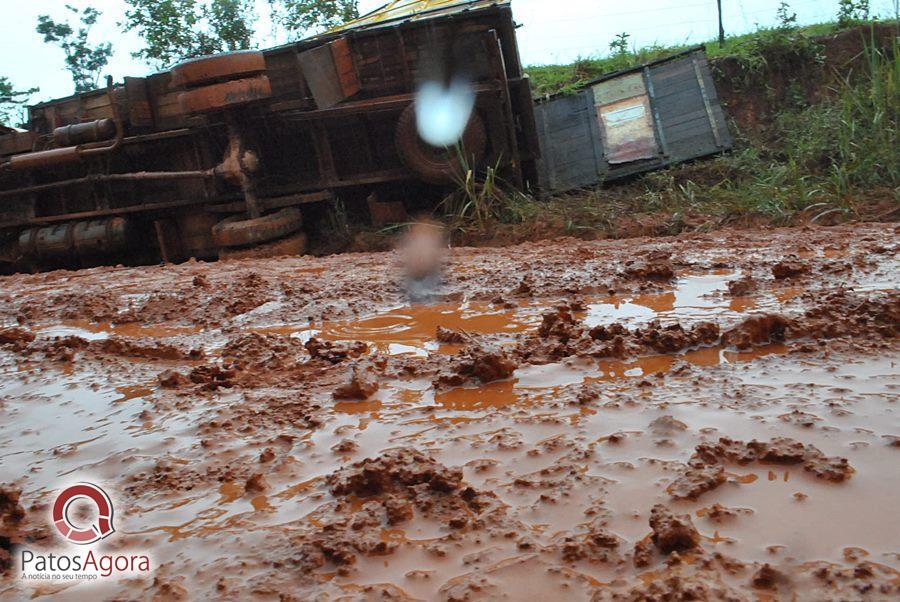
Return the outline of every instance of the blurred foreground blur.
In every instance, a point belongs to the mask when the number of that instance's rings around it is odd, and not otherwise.
[[[443,267],[446,261],[447,249],[445,230],[439,223],[428,221],[419,221],[411,225],[406,234],[402,237],[398,246],[399,261],[403,274],[406,292],[409,302],[413,304],[428,303],[438,295],[442,281]]]

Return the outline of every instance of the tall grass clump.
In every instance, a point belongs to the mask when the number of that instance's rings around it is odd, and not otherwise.
[[[834,195],[844,195],[856,188],[900,188],[900,72],[900,43],[895,39],[890,51],[878,50],[872,43],[866,48],[863,70],[860,74],[851,73],[841,79],[833,99],[802,112],[784,114],[777,125],[790,135],[785,140],[785,153],[801,172],[828,175],[823,183]]]
[[[457,146],[456,150],[461,168],[460,172],[455,175],[455,187],[442,201],[438,207],[451,231],[486,230],[490,225],[498,222],[509,223],[521,223],[536,213],[536,201],[503,179],[498,172],[500,164],[489,166],[482,172],[474,169],[462,148]]]
[[[857,200],[872,192],[900,201],[900,48],[895,40],[893,48],[883,52],[871,44],[866,48],[860,70],[840,78],[828,97],[817,105],[781,111],[771,129],[771,141],[751,145],[745,140],[739,142],[737,152],[708,162],[700,184],[682,175],[687,170],[678,167],[642,178],[647,190],[642,199],[644,206],[667,211],[695,211],[727,218],[760,213],[776,223],[787,223],[802,211],[815,221],[833,213],[855,218]]]

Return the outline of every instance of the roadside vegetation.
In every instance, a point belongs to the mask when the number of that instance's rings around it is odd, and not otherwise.
[[[720,46],[717,40],[710,40],[703,44],[710,59],[728,56],[735,56],[749,64],[765,61],[764,54],[775,46],[801,51],[815,38],[833,34],[871,21],[868,0],[843,0],[834,21],[797,27],[797,17],[787,2],[782,2],[777,11],[777,24],[773,27],[761,27],[752,33],[726,37],[724,46]],[[602,75],[638,66],[696,46],[691,44],[669,46],[657,45],[641,48],[633,48],[630,43],[630,34],[624,32],[617,35],[610,43],[608,55],[583,57],[567,65],[534,65],[527,67],[526,71],[530,77],[534,96],[541,97],[554,94],[575,92],[587,82]]]
[[[729,84],[737,91],[763,95],[763,101],[775,108],[765,119],[744,130],[737,120],[730,122],[735,148],[731,154],[647,174],[624,184],[579,191],[542,200],[516,193],[490,172],[483,185],[468,178],[442,207],[447,221],[460,243],[501,242],[564,234],[587,237],[662,234],[717,228],[727,224],[782,225],[811,222],[825,224],[854,219],[894,220],[900,217],[900,47],[895,36],[892,47],[877,47],[873,38],[867,2],[845,2],[835,22],[799,28],[787,2],[778,10],[779,25],[729,39],[721,50],[716,42],[706,45],[714,70],[725,56],[739,67],[729,71]],[[528,68],[537,95],[570,92],[599,74],[635,66],[677,52],[680,48],[627,49],[627,34],[613,40],[610,57],[580,60],[570,65]],[[852,28],[866,39],[862,53],[849,69],[839,70],[825,64],[824,47],[816,38]],[[772,66],[792,74],[785,89],[775,90],[769,81]],[[799,83],[810,77],[820,78],[824,85],[811,102]]]

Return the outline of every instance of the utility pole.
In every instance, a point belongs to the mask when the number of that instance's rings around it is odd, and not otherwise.
[[[722,0],[717,0],[718,14],[719,36],[719,47],[724,49],[725,41],[725,33],[723,23],[722,4]]]

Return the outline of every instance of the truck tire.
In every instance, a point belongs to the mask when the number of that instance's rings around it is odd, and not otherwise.
[[[219,253],[219,260],[225,260],[262,259],[283,256],[297,256],[305,253],[307,244],[307,237],[305,233],[301,232],[288,236],[279,240],[247,248],[220,248]]]
[[[173,86],[180,88],[192,88],[207,84],[242,78],[264,72],[266,68],[264,54],[259,51],[248,50],[227,53],[187,60],[173,67],[171,71],[171,82]]]
[[[214,226],[212,230],[213,241],[220,248],[251,246],[280,239],[299,230],[302,225],[302,215],[299,209],[295,207],[291,207],[272,214],[253,219],[244,219],[238,216],[227,218]]]
[[[452,183],[465,175],[463,166],[455,148],[442,148],[431,146],[419,137],[414,106],[410,105],[401,113],[395,133],[395,144],[399,157],[406,167],[424,181],[437,184],[445,184]],[[487,143],[487,136],[484,122],[474,110],[462,136],[462,147],[467,162],[475,162],[468,167],[475,168],[484,159]]]
[[[258,75],[253,77],[212,84],[184,91],[179,96],[179,103],[184,113],[191,114],[207,113],[260,101],[268,99],[271,95],[271,86],[267,75]]]

